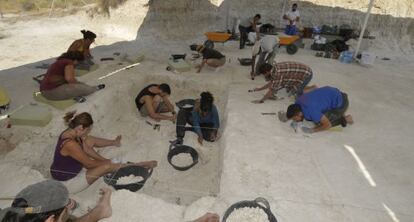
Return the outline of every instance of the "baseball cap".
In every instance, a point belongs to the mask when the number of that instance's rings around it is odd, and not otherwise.
[[[20,214],[35,214],[48,212],[56,210],[65,207],[69,202],[69,193],[66,187],[61,183],[57,181],[51,180],[46,180],[41,182],[33,184],[28,186],[22,190],[16,195],[15,200],[20,199],[24,199],[27,204],[27,207],[21,207],[23,208],[16,207],[12,207],[2,210],[4,214],[8,211],[13,211]],[[2,219],[2,213],[0,213],[0,219]]]

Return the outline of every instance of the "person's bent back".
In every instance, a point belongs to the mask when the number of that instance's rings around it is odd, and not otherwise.
[[[297,99],[295,103],[289,106],[286,113],[286,117],[296,122],[300,122],[305,119],[313,122],[318,125],[314,128],[303,127],[302,130],[306,133],[310,133],[322,131],[341,124],[344,128],[348,124],[352,124],[353,120],[351,115],[344,115],[349,105],[348,97],[347,94],[342,92],[338,89],[333,87],[326,86],[324,87],[318,88],[304,94]]]
[[[214,49],[208,48],[203,45],[198,45],[194,44],[190,46],[191,51],[196,51],[203,56],[201,64],[197,65],[196,67],[198,68],[197,73],[200,73],[205,64],[206,64],[211,67],[216,68],[224,65],[226,61],[226,59],[225,55]]]

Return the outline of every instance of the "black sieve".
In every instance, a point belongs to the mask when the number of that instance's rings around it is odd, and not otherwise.
[[[153,168],[149,169],[144,167],[131,165],[131,166],[124,167],[113,173],[106,174],[103,178],[105,183],[109,185],[114,187],[117,190],[122,189],[126,189],[132,192],[135,192],[142,188],[147,180],[151,175],[153,171]],[[129,176],[129,175],[140,176],[144,178],[143,180],[135,183],[129,184],[117,185],[117,182],[120,177]]]
[[[185,171],[191,168],[198,163],[198,152],[193,148],[189,146],[183,145],[170,145],[169,150],[167,157],[168,161],[171,165],[171,166],[177,170],[181,171]],[[193,162],[193,163],[187,166],[181,167],[183,166],[177,166],[172,163],[172,158],[177,155],[181,154],[183,153],[187,153],[191,155]]]
[[[222,222],[226,222],[227,219],[232,212],[237,209],[249,207],[250,208],[259,208],[263,210],[267,215],[269,220],[269,222],[277,222],[276,218],[271,211],[270,206],[268,202],[265,198],[259,197],[254,200],[250,201],[247,200],[238,202],[230,206],[226,211],[223,217]]]

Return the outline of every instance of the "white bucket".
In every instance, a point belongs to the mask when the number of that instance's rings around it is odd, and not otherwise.
[[[368,65],[373,65],[374,61],[375,61],[376,55],[372,53],[366,51],[362,51],[364,52],[361,52],[361,64]]]

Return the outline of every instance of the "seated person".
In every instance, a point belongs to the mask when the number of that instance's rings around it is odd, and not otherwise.
[[[265,79],[270,82],[262,87],[249,90],[251,92],[260,91],[265,89],[269,89],[268,90],[261,100],[252,101],[254,103],[262,103],[268,99],[275,99],[275,95],[281,88],[286,88],[289,93],[293,94],[297,97],[310,90],[311,90],[317,87],[315,85],[307,86],[311,80],[313,76],[312,69],[306,65],[300,63],[294,62],[283,62],[279,63],[274,63],[273,65],[265,63],[259,68],[259,72],[264,74]]]
[[[156,167],[157,161],[148,161],[128,164],[114,163],[110,160],[103,157],[96,152],[94,148],[98,148],[110,146],[120,146],[121,136],[116,137],[116,139],[112,140],[105,139],[89,136],[93,123],[91,115],[85,112],[75,115],[75,112],[66,113],[64,119],[68,127],[59,137],[54,154],[54,159],[50,169],[51,174],[53,179],[60,181],[67,187],[70,193],[77,193],[85,189],[102,176],[108,173],[114,172],[123,167],[131,165],[136,165],[151,168]]]
[[[71,217],[70,221],[81,222],[95,222],[104,218],[108,218],[112,216],[112,209],[110,204],[111,194],[111,190],[108,188],[101,188],[101,196],[96,206],[84,215],[78,218],[72,218],[70,211],[72,211],[76,204],[73,200],[69,199],[69,192],[63,184],[57,181],[51,180],[46,180],[28,186],[18,193],[13,201],[11,207],[4,209],[0,212],[0,221],[5,222],[25,222],[29,221],[44,222],[62,222],[66,221]]]
[[[157,121],[166,120],[175,121],[176,117],[176,114],[173,106],[169,99],[169,95],[171,94],[171,90],[168,84],[163,83],[159,85],[155,84],[151,84],[144,88],[140,92],[135,99],[136,106],[143,117],[148,116]],[[173,116],[168,116],[160,113],[166,113],[171,112]]]
[[[95,33],[91,32],[92,31],[80,30],[83,35],[83,39],[79,39],[74,41],[70,46],[66,52],[70,52],[77,51],[82,53],[85,59],[80,63],[77,66],[78,69],[90,70],[90,66],[94,64],[93,60],[92,62],[93,57],[90,52],[90,45],[95,41],[96,37],[97,37]]]
[[[184,109],[180,109],[177,118],[177,124],[176,128],[177,140],[173,143],[178,144],[182,144],[185,135],[185,131],[187,130],[195,132],[198,136],[198,141],[201,145],[205,139],[210,142],[214,142],[217,138],[217,132],[220,125],[218,112],[216,107],[213,103],[214,99],[211,93],[207,92],[204,92],[200,95],[202,99],[196,100],[195,105],[192,111],[189,111]],[[184,127],[188,123],[193,127]]]
[[[256,41],[253,47],[252,52],[252,58],[251,75],[252,81],[255,77],[255,76],[259,74],[259,69],[264,63],[271,64],[273,63],[277,50],[278,45],[279,47],[279,38],[276,36],[268,35],[261,38],[262,39]],[[256,64],[256,59],[257,55],[259,55],[259,59],[258,60]]]
[[[203,45],[196,45],[194,44],[190,46],[191,51],[196,51],[201,54],[202,54],[203,57],[201,65],[197,65],[198,70],[197,73],[200,73],[204,65],[206,64],[214,68],[216,68],[224,65],[226,61],[226,59],[224,55],[217,51],[218,50],[208,48]]]
[[[43,79],[40,83],[40,90],[42,94],[46,99],[53,100],[59,100],[74,99],[78,101],[78,102],[82,102],[86,100],[84,97],[104,88],[105,87],[104,83],[97,86],[90,86],[84,83],[78,81],[75,77],[75,70],[74,68],[76,64],[84,59],[84,56],[79,52],[68,52],[62,54],[54,63],[49,66],[48,70]]]
[[[348,124],[352,124],[353,120],[351,115],[344,115],[348,107],[349,103],[347,94],[342,92],[338,89],[333,87],[325,86],[326,87],[317,88],[301,96],[296,100],[295,104],[291,104],[288,108],[286,114],[287,119],[292,119],[296,122],[300,122],[305,119],[314,122],[318,127],[312,128],[302,127],[302,131],[306,133],[312,133],[322,131],[341,124],[344,128]]]

